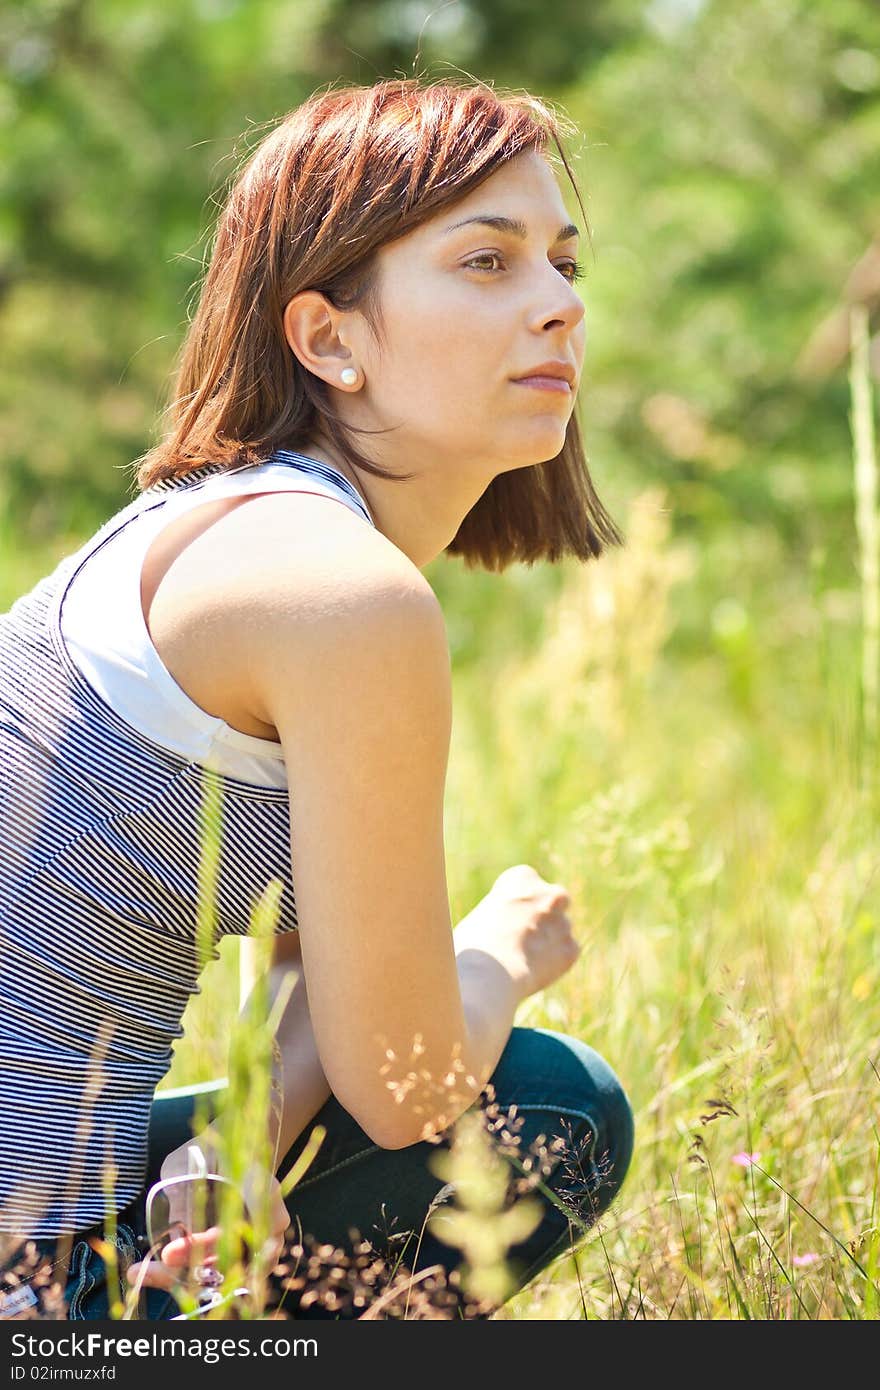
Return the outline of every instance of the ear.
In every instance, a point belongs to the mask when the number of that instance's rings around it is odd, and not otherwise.
[[[286,305],[283,315],[283,323],[286,340],[295,356],[306,369],[335,387],[339,387],[341,370],[352,364],[352,353],[346,342],[345,313],[335,308],[325,296],[315,289],[298,292]]]

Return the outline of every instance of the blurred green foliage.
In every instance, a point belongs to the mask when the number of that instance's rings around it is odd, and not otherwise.
[[[837,359],[809,377],[797,365],[814,328],[839,305],[848,274],[878,233],[880,166],[880,11],[867,0],[702,0],[562,0],[549,11],[527,0],[426,4],[413,0],[166,0],[9,0],[0,13],[2,163],[0,218],[0,311],[4,363],[0,388],[0,513],[27,546],[61,545],[89,530],[130,496],[128,466],[159,434],[167,384],[195,295],[219,203],[238,163],[268,125],[323,84],[424,71],[434,77],[461,71],[558,100],[577,123],[576,168],[589,202],[595,250],[584,286],[590,334],[581,408],[597,485],[612,511],[644,479],[667,484],[678,529],[770,524],[801,559],[821,540],[835,581],[852,580],[850,478],[845,362]]]

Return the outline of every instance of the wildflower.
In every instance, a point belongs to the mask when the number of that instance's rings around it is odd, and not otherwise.
[[[806,1252],[794,1255],[792,1261],[793,1265],[799,1267],[807,1267],[816,1264],[820,1259],[820,1255],[816,1252]]]
[[[750,1153],[745,1151],[741,1151],[731,1156],[731,1162],[740,1167],[746,1169],[760,1161],[761,1156],[758,1152]]]

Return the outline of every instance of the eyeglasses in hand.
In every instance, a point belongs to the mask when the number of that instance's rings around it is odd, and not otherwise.
[[[146,1196],[146,1227],[150,1258],[161,1259],[162,1252],[170,1242],[190,1237],[195,1231],[203,1231],[217,1222],[225,1189],[237,1187],[229,1179],[208,1171],[205,1155],[199,1145],[188,1145],[188,1173],[159,1181],[151,1186]],[[172,1320],[179,1320],[202,1316],[216,1308],[237,1298],[250,1296],[250,1290],[245,1287],[236,1288],[225,1294],[221,1292],[225,1277],[215,1266],[202,1263],[194,1266],[189,1274],[197,1287],[197,1306],[195,1310],[178,1314]],[[185,1219],[171,1219],[172,1205],[177,1212],[182,1209]]]

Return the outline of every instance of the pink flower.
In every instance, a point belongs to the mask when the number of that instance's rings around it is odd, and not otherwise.
[[[811,1266],[820,1260],[820,1255],[815,1252],[804,1252],[806,1253],[793,1255],[792,1264],[799,1267]]]
[[[759,1162],[761,1156],[758,1152],[752,1153],[741,1151],[732,1156],[731,1161],[736,1165],[743,1168],[749,1168],[753,1164]]]

